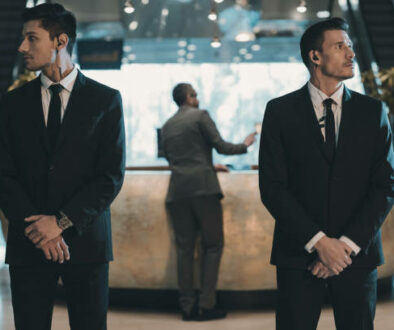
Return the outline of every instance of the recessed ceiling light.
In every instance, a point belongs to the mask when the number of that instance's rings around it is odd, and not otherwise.
[[[318,18],[326,18],[330,17],[330,12],[325,10],[323,11],[318,11],[316,14]]]
[[[299,6],[297,7],[297,11],[300,13],[305,13],[307,11],[306,2],[306,1],[301,0]]]
[[[253,44],[251,47],[252,50],[255,51],[260,51],[261,50],[261,46],[258,44]]]
[[[215,48],[219,48],[221,46],[221,42],[219,38],[220,37],[214,36],[211,42],[211,47]]]
[[[132,21],[129,25],[129,30],[136,30],[138,27],[138,21]]]
[[[128,14],[130,14],[134,12],[135,10],[135,8],[131,1],[132,0],[126,0],[124,6],[124,12]]]
[[[217,18],[217,14],[216,10],[212,8],[209,13],[208,15],[208,19],[212,20],[210,21],[215,21]]]

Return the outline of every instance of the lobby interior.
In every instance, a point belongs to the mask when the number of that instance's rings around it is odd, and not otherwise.
[[[394,0],[274,0],[58,0],[68,9],[75,13],[78,21],[78,40],[73,59],[84,74],[119,90],[123,100],[127,140],[126,179],[120,194],[112,206],[113,220],[114,261],[110,266],[110,306],[108,316],[108,329],[164,330],[169,329],[205,329],[254,330],[275,328],[275,269],[269,262],[274,221],[260,201],[257,175],[258,144],[243,156],[224,156],[214,152],[214,162],[227,165],[230,173],[219,173],[219,180],[225,195],[223,202],[224,216],[225,246],[218,283],[218,304],[229,311],[227,319],[208,322],[182,322],[177,308],[175,240],[165,209],[164,200],[170,174],[167,161],[158,155],[158,130],[177,109],[171,98],[171,88],[180,81],[189,81],[198,90],[201,107],[209,110],[224,138],[230,141],[238,141],[252,130],[258,130],[268,101],[302,86],[309,79],[299,53],[299,39],[308,24],[330,17],[338,16],[348,20],[356,54],[356,76],[345,83],[351,89],[384,99],[394,119],[393,94],[387,97],[387,75],[393,82],[394,68]],[[0,97],[15,80],[23,81],[23,59],[16,53],[21,24],[18,18],[23,7],[46,2],[31,0],[3,0],[0,4],[0,53]],[[394,323],[394,213],[392,209],[382,229],[386,264],[379,269],[378,301],[375,322],[375,330],[390,330]],[[5,240],[0,230],[0,330],[14,329],[8,267],[4,264]],[[60,284],[51,327],[57,330],[69,329],[67,311]],[[328,297],[320,318],[318,330],[336,329]],[[6,229],[4,217],[0,214],[4,233]]]

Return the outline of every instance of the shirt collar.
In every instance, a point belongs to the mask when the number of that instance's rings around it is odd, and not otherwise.
[[[185,111],[189,109],[191,109],[195,108],[189,105],[185,104],[183,106],[182,104],[179,108],[179,111]]]
[[[73,87],[76,79],[77,78],[78,70],[74,64],[74,67],[72,71],[58,83],[69,92],[71,93]],[[41,73],[40,77],[42,86],[46,88],[47,90],[52,84],[56,84],[55,83],[42,73]]]
[[[342,103],[342,98],[344,90],[344,84],[342,83],[335,93],[330,96],[328,96],[323,92],[316,87],[309,81],[308,84],[308,88],[312,101],[313,104],[322,105],[322,103],[325,99],[330,98],[340,107],[341,107]]]

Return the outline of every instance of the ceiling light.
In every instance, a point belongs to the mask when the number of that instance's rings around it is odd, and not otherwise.
[[[325,10],[323,11],[318,11],[316,15],[317,15],[318,18],[326,18],[330,17],[330,12]]]
[[[300,13],[305,13],[307,11],[306,2],[307,1],[301,0],[299,6],[297,7],[297,11]]]
[[[130,14],[134,12],[135,10],[135,8],[131,1],[132,0],[126,0],[124,6],[124,12],[128,14]]]
[[[141,0],[141,4],[144,5],[148,5],[149,4],[149,0]]]
[[[168,8],[163,8],[161,14],[163,16],[168,16],[169,12]]]
[[[182,57],[180,58],[178,58],[177,61],[179,63],[185,63],[186,60]]]
[[[133,61],[136,59],[136,55],[134,54],[130,54],[127,56],[128,60]]]
[[[251,49],[254,51],[260,51],[261,50],[261,46],[259,44],[255,44],[251,46]]]
[[[211,41],[211,47],[215,48],[219,48],[221,46],[221,42],[219,38],[220,37],[214,36],[212,40]]]
[[[216,3],[221,3],[225,0],[215,0]]]
[[[197,47],[195,46],[197,45],[191,44],[187,46],[187,49],[190,51],[195,51]]]
[[[186,53],[187,52],[183,49],[179,49],[177,53],[179,56],[184,56]]]
[[[181,40],[179,41],[178,42],[178,46],[181,47],[186,47],[187,43],[185,40]]]
[[[192,53],[188,53],[186,56],[186,58],[190,60],[193,59],[194,59],[195,55]]]
[[[241,60],[242,59],[238,56],[235,56],[233,59],[234,62],[239,63]]]
[[[215,9],[213,8],[212,8],[209,13],[208,15],[208,19],[213,20],[211,21],[215,21],[217,18],[217,13]]]
[[[248,54],[244,54],[246,55],[244,56],[246,60],[251,60],[253,57],[254,56],[250,53],[246,53]]]
[[[241,48],[239,51],[239,53],[243,55],[247,54],[247,49],[245,48]]]
[[[123,51],[126,52],[130,52],[132,50],[132,46],[128,45],[124,45],[126,46],[123,46]]]
[[[136,30],[138,27],[138,21],[132,21],[129,25],[129,30]]]
[[[255,40],[255,36],[254,33],[250,32],[240,32],[235,36],[235,40],[238,42],[246,42],[250,41]]]

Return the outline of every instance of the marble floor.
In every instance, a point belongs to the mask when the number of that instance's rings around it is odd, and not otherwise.
[[[222,320],[207,322],[182,322],[179,317],[176,311],[162,311],[131,308],[120,308],[110,308],[108,316],[108,329],[113,330],[211,330],[259,330],[264,329],[271,330],[275,329],[274,312],[272,309],[267,309],[248,311],[230,311],[228,317]],[[0,330],[9,330],[14,329],[8,275],[6,267],[0,268]],[[380,300],[378,304],[375,323],[375,330],[386,330],[393,329],[394,319],[394,299],[393,297]],[[60,303],[55,305],[52,327],[55,330],[64,330],[69,329],[68,325],[67,312],[64,304]],[[318,330],[335,330],[333,320],[331,308],[325,308],[322,313],[319,324]]]

